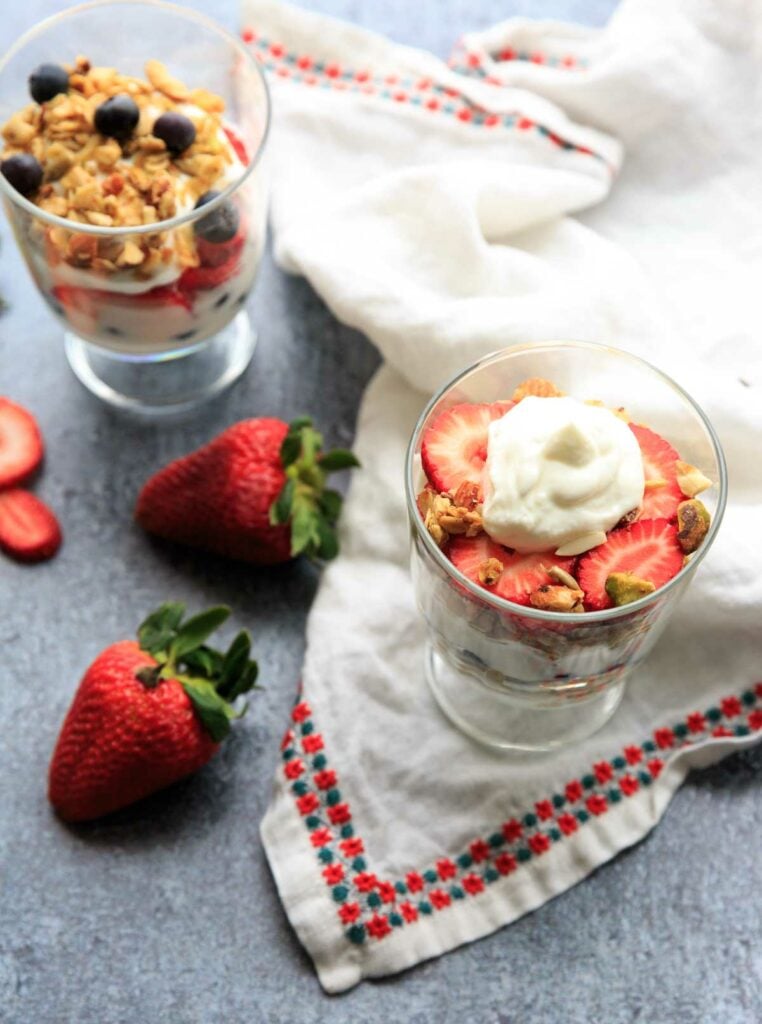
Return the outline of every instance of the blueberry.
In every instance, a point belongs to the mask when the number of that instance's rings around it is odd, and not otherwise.
[[[195,233],[206,241],[213,243],[221,243],[229,241],[236,235],[239,225],[239,215],[235,206],[229,201],[224,203],[209,214],[196,222],[194,227]],[[194,208],[199,208],[215,199],[221,194],[216,191],[212,190],[203,194],[197,201]]]
[[[196,128],[192,121],[184,115],[176,112],[167,112],[159,116],[153,127],[153,135],[162,140],[170,152],[179,153],[191,146],[195,140],[196,134]]]
[[[94,119],[95,127],[98,132],[106,136],[112,137],[120,141],[126,140],[132,133],[137,125],[139,118],[139,108],[133,99],[125,94],[118,94],[108,99],[96,109]]]
[[[31,74],[29,78],[29,88],[32,98],[38,103],[44,103],[59,94],[68,92],[69,86],[69,74],[64,68],[56,64],[44,63],[37,67]]]
[[[43,174],[43,168],[37,159],[30,154],[20,153],[9,157],[0,164],[0,171],[14,188],[24,196],[28,196],[37,190],[42,182]]]

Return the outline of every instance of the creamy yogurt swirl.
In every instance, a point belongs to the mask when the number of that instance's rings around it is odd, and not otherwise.
[[[627,424],[606,408],[590,405],[570,397],[546,398],[526,397],[513,409],[490,424],[484,478],[483,522],[486,533],[495,541],[523,553],[562,549],[561,553],[576,554],[602,543],[605,534],[625,515],[641,503],[644,492],[644,470],[639,444]]]

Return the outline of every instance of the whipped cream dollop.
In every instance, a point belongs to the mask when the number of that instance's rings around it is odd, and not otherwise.
[[[547,398],[527,397],[505,415],[490,424],[484,478],[483,522],[486,533],[494,540],[522,553],[558,550],[563,554],[576,554],[602,543],[606,533],[626,514],[638,506],[643,498],[645,481],[641,451],[632,430],[610,410],[568,397]]]

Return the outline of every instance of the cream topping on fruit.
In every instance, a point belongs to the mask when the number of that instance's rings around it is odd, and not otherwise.
[[[562,548],[565,553],[580,553],[599,542],[594,539],[611,530],[624,515],[639,505],[643,498],[645,481],[641,452],[637,440],[626,424],[607,408],[589,405],[571,397],[528,397],[489,426],[484,482],[483,526],[486,533],[495,541],[521,553],[540,552]]]

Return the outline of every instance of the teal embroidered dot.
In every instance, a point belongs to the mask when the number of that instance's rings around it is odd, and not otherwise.
[[[611,803],[616,803],[620,802],[622,798],[622,794],[618,788],[612,788],[607,792],[607,796]]]
[[[305,795],[308,791],[308,787],[307,783],[302,780],[298,780],[292,784],[292,790],[296,795],[301,796]]]
[[[590,789],[594,787],[596,781],[593,775],[589,774],[582,777],[582,784],[585,789]]]
[[[462,899],[466,896],[464,890],[457,886],[452,886],[450,890],[450,895],[455,899]]]
[[[284,761],[288,761],[294,757],[296,752],[293,748],[288,748],[284,750],[282,755]]]
[[[346,886],[340,885],[334,887],[332,891],[333,899],[337,902],[344,902],[347,898],[348,894],[348,890]]]
[[[492,883],[500,877],[498,872],[493,868],[487,868],[484,873],[484,878],[487,883]]]
[[[687,735],[688,731],[687,725],[683,723],[679,723],[674,726],[673,732],[678,738],[683,738]]]
[[[755,702],[755,696],[754,692],[750,691],[745,691],[741,697],[742,702],[747,706],[753,706]]]
[[[354,833],[354,830],[352,825],[348,823],[342,826],[340,834],[343,839],[347,839],[352,837]]]
[[[325,67],[325,63],[320,61],[316,61],[312,66],[313,71],[317,74],[321,73]]]
[[[707,711],[705,716],[709,721],[713,722],[717,722],[721,719],[722,715],[721,711],[718,708],[714,707]]]
[[[400,881],[396,881],[394,886],[397,893],[401,894],[405,894],[407,891],[407,887],[404,882]]]
[[[560,794],[555,794],[552,799],[553,806],[557,809],[559,809],[564,806],[565,802],[565,797]]]
[[[505,837],[500,833],[493,833],[489,838],[489,845],[494,848],[499,847],[505,843]]]
[[[368,895],[367,900],[368,905],[372,908],[378,908],[381,904],[381,898],[378,893],[372,892]]]
[[[577,811],[576,810],[575,815],[580,823],[585,823],[589,819],[589,815],[587,811],[583,809],[581,809]]]
[[[307,816],[306,823],[308,829],[313,830],[319,827],[321,824],[320,818],[314,815]]]
[[[420,106],[421,104],[421,97],[414,95],[411,99],[410,101],[411,105]]]
[[[522,847],[517,852],[517,857],[518,861],[522,862],[526,862],[531,859],[531,853],[528,848]]]
[[[616,756],[611,763],[615,770],[623,770],[626,766],[626,759],[620,756]]]
[[[314,726],[311,721],[307,721],[302,724],[301,728],[301,732],[302,736],[306,736],[311,734],[314,730]]]
[[[319,753],[312,761],[313,768],[317,771],[319,771],[325,768],[327,762],[326,757],[323,753]]]
[[[448,104],[443,107],[444,112],[451,114],[455,112],[455,108],[452,104]]]
[[[432,913],[432,908],[431,904],[426,901],[419,902],[418,908],[421,913],[428,915]]]
[[[537,817],[533,813],[529,813],[524,816],[523,822],[525,826],[529,828],[534,827],[537,823]]]
[[[365,860],[362,856],[357,856],[352,862],[352,866],[354,870],[359,872],[365,870],[367,865]]]
[[[654,742],[650,740],[643,742],[642,749],[648,753],[652,753],[656,751],[656,746]]]
[[[740,737],[748,735],[750,732],[750,728],[744,725],[739,725],[735,727],[735,735]]]
[[[346,933],[349,940],[356,944],[362,944],[365,939],[365,927],[359,923],[351,927]]]
[[[386,99],[390,98],[390,92],[387,90],[383,90],[380,94],[382,98],[386,98]]]
[[[541,125],[537,125],[537,131],[542,135],[547,135],[548,133],[548,129]]]
[[[473,864],[473,860],[470,854],[465,853],[460,855],[457,859],[459,864],[461,868],[465,869],[469,868]]]
[[[652,778],[650,774],[644,771],[638,772],[638,777],[642,785],[648,786],[652,783]]]
[[[329,806],[333,806],[341,801],[341,792],[337,789],[332,789],[327,792],[326,797],[326,801]]]
[[[332,851],[327,847],[322,847],[318,854],[319,859],[325,863],[330,863],[334,860],[334,855]]]
[[[562,835],[559,829],[555,828],[551,828],[549,832],[551,838],[554,842],[558,842],[562,839]]]
[[[388,917],[389,923],[394,927],[400,927],[404,924],[403,919],[397,912],[392,912]]]
[[[432,869],[428,869],[423,872],[423,877],[428,883],[433,884],[438,881],[438,876],[436,872]]]

